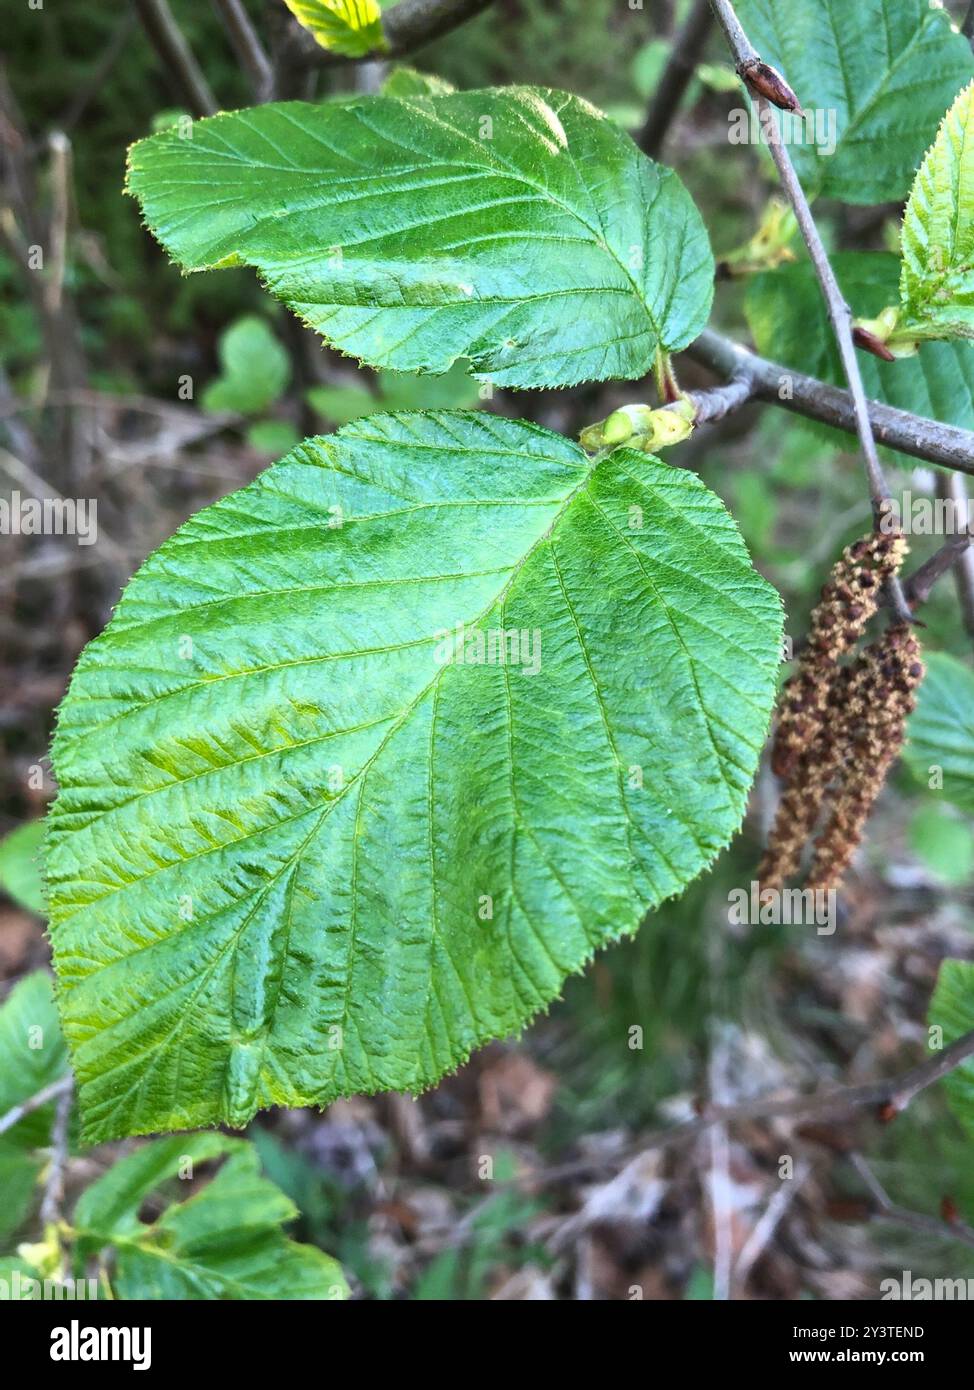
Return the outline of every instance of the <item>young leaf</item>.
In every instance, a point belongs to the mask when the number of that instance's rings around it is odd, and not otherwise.
[[[30,911],[40,915],[45,913],[44,890],[39,860],[44,833],[44,819],[38,819],[17,827],[0,841],[0,887],[19,903]]]
[[[658,348],[673,352],[694,339],[706,323],[712,298],[714,266],[703,221],[677,175],[645,158],[629,137],[580,99],[541,89],[511,88],[416,98],[364,97],[345,103],[268,105],[198,121],[189,140],[169,131],[139,142],[130,151],[128,181],[149,226],[173,258],[189,271],[243,264],[254,265],[268,288],[336,347],[372,365],[442,374],[460,357],[469,357],[477,375],[511,387],[551,387],[616,377],[634,379],[650,371]]]
[[[219,355],[223,371],[221,377],[209,384],[202,396],[203,409],[216,412],[229,411],[245,414],[258,414],[276,401],[286,389],[290,376],[290,359],[265,320],[256,315],[247,315],[239,319],[222,334],[219,345]]]
[[[901,317],[898,331],[915,338],[974,338],[974,82],[961,93],[943,121],[936,140],[919,169],[904,216],[902,238]]]
[[[811,196],[824,195],[860,205],[906,198],[917,166],[943,113],[961,87],[974,76],[974,60],[967,40],[952,27],[949,14],[925,0],[738,0],[736,8],[743,26],[764,60],[780,69],[797,94],[808,117],[800,138],[791,139],[789,148],[803,183]]]
[[[196,515],[147,562],[127,588],[109,628],[84,653],[60,713],[53,758],[61,793],[50,815],[49,900],[64,1027],[75,1057],[86,1139],[224,1122],[241,1127],[260,1106],[326,1104],[340,1094],[425,1088],[485,1041],[520,1029],[603,944],[635,930],[647,910],[680,890],[716,856],[738,826],[768,723],[778,662],[781,616],[778,596],[753,570],[730,515],[696,476],[626,449],[592,460],[571,442],[538,427],[480,413],[378,415],[304,444],[245,488]]]
[[[808,263],[800,263],[757,275],[749,284],[745,303],[748,320],[758,351],[785,365],[840,385],[845,381],[833,333],[814,271]],[[887,364],[860,350],[859,362],[867,394],[874,399],[920,415],[974,430],[974,346],[964,342],[947,343],[925,342],[915,356]],[[858,317],[871,317],[898,299],[899,258],[887,252],[839,252],[831,259],[845,297]]]
[[[904,759],[918,781],[966,811],[974,813],[974,675],[969,668],[948,654],[935,652],[925,656],[927,674],[920,688],[917,708],[908,723],[908,741],[904,750]]]
[[[444,95],[456,90],[451,83],[439,76],[422,72],[406,65],[395,66],[381,86],[380,95],[403,98]]]
[[[361,57],[386,47],[381,22],[382,0],[284,0],[285,4],[302,26],[310,32],[321,46],[345,57]]]
[[[930,1008],[929,1023],[943,1030],[943,1045],[947,1046],[974,1027],[974,963],[948,958],[942,962]],[[948,1075],[944,1081],[950,1107],[967,1130],[974,1135],[974,1061],[968,1059]]]
[[[251,1144],[215,1133],[154,1141],[120,1160],[79,1197],[72,1220],[85,1259],[107,1247],[116,1247],[111,1287],[121,1299],[322,1299],[347,1297],[348,1288],[337,1262],[317,1248],[287,1240],[281,1226],[298,1216],[297,1208],[279,1189],[260,1174],[258,1155]],[[185,1201],[170,1204],[149,1226],[138,1218],[139,1206],[165,1182],[178,1179],[196,1164],[227,1156],[216,1175]]]

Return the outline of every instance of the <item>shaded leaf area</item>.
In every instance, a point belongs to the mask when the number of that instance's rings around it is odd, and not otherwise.
[[[705,325],[713,294],[713,261],[704,224],[678,176],[644,157],[629,137],[581,99],[545,89],[511,88],[405,99],[370,97],[319,106],[283,102],[196,122],[191,140],[166,131],[137,144],[129,155],[128,185],[157,239],[186,271],[251,264],[272,292],[341,351],[376,367],[444,373],[460,356],[469,358],[476,374],[510,387],[566,386],[585,380],[643,376],[659,348],[674,352],[691,341]]]
[[[843,385],[845,381],[833,333],[812,267],[799,263],[755,276],[746,293],[746,312],[756,346],[761,353],[801,372]],[[974,347],[966,343],[922,342],[916,356],[886,363],[861,350],[858,358],[868,397],[923,416],[969,429],[974,428]],[[831,258],[842,289],[856,317],[872,317],[898,300],[899,258],[884,252],[841,252]]]
[[[942,1046],[948,1046],[964,1034],[974,1029],[974,962],[950,959],[942,963],[931,1004],[929,1022],[943,1030]],[[952,1110],[970,1135],[974,1135],[974,1062],[969,1058],[944,1079],[944,1084]]]
[[[0,1008],[0,1117],[5,1115],[66,1074],[68,1067],[67,1052],[59,1028],[50,975],[39,970],[19,981]],[[49,1141],[55,1101],[30,1112],[0,1136],[0,1239],[21,1225],[30,1210],[44,1159],[40,1151]]]
[[[0,840],[0,887],[17,902],[32,912],[42,915],[45,910],[43,879],[41,865],[41,853],[44,836],[44,824],[41,818],[18,827]]]
[[[763,58],[784,72],[812,122],[790,145],[797,171],[810,196],[824,195],[860,205],[906,198],[919,163],[941,118],[961,87],[974,76],[974,60],[967,40],[952,27],[948,13],[921,0],[740,0],[736,7],[742,24]]]
[[[968,666],[946,653],[934,652],[926,658],[927,674],[920,688],[917,707],[908,724],[908,742],[904,751],[905,760],[918,780],[967,812],[974,812],[974,675]]]
[[[695,476],[625,449],[594,461],[560,435],[479,412],[377,416],[301,446],[248,487],[194,517],[146,563],[129,586],[107,631],[86,649],[60,714],[53,756],[61,793],[51,815],[49,873],[52,937],[88,1139],[221,1122],[242,1126],[262,1106],[320,1104],[352,1092],[421,1089],[461,1062],[478,1043],[520,1029],[604,943],[635,931],[646,911],[685,887],[737,830],[766,730],[778,662],[780,600],[752,568],[731,516]]]
[[[288,1240],[282,1228],[298,1216],[297,1207],[260,1172],[258,1154],[251,1144],[218,1134],[175,1137],[146,1144],[118,1161],[80,1196],[71,1222],[79,1262],[94,1257],[110,1264],[112,1291],[121,1299],[341,1299],[348,1295],[347,1285],[337,1262],[317,1248]],[[163,1192],[174,1194],[180,1182],[194,1178],[197,1164],[224,1159],[217,1173],[183,1200],[163,1201]],[[141,1219],[140,1211],[148,1201],[158,1208],[151,1222]]]

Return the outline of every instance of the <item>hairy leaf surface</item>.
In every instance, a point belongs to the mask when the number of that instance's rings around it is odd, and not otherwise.
[[[902,239],[903,264],[901,277],[902,329],[919,337],[974,337],[974,82],[963,91],[945,117],[936,140],[921,165],[904,216]]]
[[[422,1089],[464,1059],[475,1045],[521,1028],[604,943],[635,930],[647,909],[684,888],[737,829],[770,714],[781,620],[779,598],[753,570],[730,515],[695,476],[625,449],[594,462],[572,443],[541,428],[475,412],[375,416],[303,445],[248,486],[194,517],[149,559],[129,586],[107,631],[86,649],[60,714],[53,758],[61,791],[50,818],[49,898],[62,1013],[80,1084],[86,1138],[222,1122],[241,1127],[260,1106],[323,1104],[344,1093]]]
[[[933,789],[964,810],[974,813],[974,676],[969,667],[948,654],[935,652],[926,656],[927,673],[919,689],[917,707],[909,721],[908,730],[909,740],[903,754],[912,772],[923,785],[931,786],[932,769],[942,769],[942,785],[935,785]]]
[[[511,387],[567,386],[584,380],[640,377],[651,368],[657,348],[674,351],[688,344],[704,327],[712,300],[714,263],[703,222],[678,176],[643,156],[631,139],[587,103],[562,93],[524,87],[402,99],[378,96],[320,105],[282,102],[195,122],[191,140],[163,131],[130,150],[128,184],[155,235],[173,258],[189,271],[241,264],[254,265],[268,288],[336,347],[372,365],[442,374],[459,357],[469,357],[477,374]]]
[[[821,292],[811,266],[799,263],[755,276],[747,290],[746,313],[759,352],[785,365],[836,384],[845,384],[838,351]],[[920,415],[968,429],[974,429],[974,347],[966,343],[922,342],[917,355],[888,364],[861,350],[858,356],[866,392],[870,398]],[[857,317],[872,317],[898,299],[899,258],[884,252],[843,252],[831,258],[845,296]]]
[[[790,140],[790,151],[803,184],[812,196],[823,195],[862,205],[906,198],[918,165],[942,117],[959,90],[974,74],[974,61],[967,40],[953,29],[948,14],[923,0],[738,0],[737,11],[746,31],[764,59],[784,72],[814,125],[816,139]],[[830,150],[833,119],[835,148]]]
[[[116,1297],[127,1299],[340,1299],[347,1296],[348,1288],[338,1263],[319,1249],[287,1240],[282,1227],[300,1214],[288,1197],[259,1172],[259,1157],[251,1144],[216,1133],[158,1140],[119,1160],[79,1198],[72,1220],[83,1258],[109,1247],[115,1248],[112,1285]],[[139,1218],[139,1207],[168,1183],[174,1192],[180,1178],[195,1176],[195,1165],[219,1158],[226,1159],[214,1177],[183,1201],[171,1203],[149,1224]]]

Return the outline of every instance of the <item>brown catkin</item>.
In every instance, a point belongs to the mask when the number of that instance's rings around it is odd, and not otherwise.
[[[826,698],[826,716],[811,747],[805,750],[793,765],[791,776],[779,802],[775,819],[757,874],[761,889],[780,889],[786,880],[798,871],[803,849],[813,831],[829,788],[838,773],[850,741],[851,687],[853,666],[838,669]]]
[[[837,888],[862,838],[865,822],[904,743],[906,719],[916,705],[915,693],[925,673],[918,641],[909,625],[901,623],[890,626],[879,639],[866,648],[857,662],[857,708],[855,722],[829,816],[817,843],[806,887],[814,889]]]
[[[876,610],[885,581],[898,571],[906,551],[906,539],[900,531],[873,532],[847,546],[834,566],[811,617],[809,636],[798,660],[798,668],[783,688],[771,759],[772,770],[780,777],[790,779],[801,761],[811,753],[824,723],[831,689],[840,669],[839,658],[855,646]]]

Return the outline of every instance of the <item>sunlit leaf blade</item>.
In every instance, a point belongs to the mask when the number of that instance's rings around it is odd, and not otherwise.
[[[364,97],[345,103],[267,105],[196,122],[191,140],[164,131],[130,150],[128,184],[155,235],[186,271],[249,263],[269,288],[337,348],[372,365],[441,374],[461,356],[500,386],[541,387],[646,374],[659,347],[671,352],[688,344],[704,327],[712,298],[713,262],[703,222],[677,175],[645,158],[628,136],[580,99],[541,89],[511,88],[419,98]]]
[[[476,412],[375,416],[300,447],[246,488],[197,514],[147,562],[129,586],[108,629],[84,653],[60,713],[53,757],[61,792],[50,816],[49,897],[62,1012],[79,1079],[86,1139],[222,1122],[242,1126],[260,1106],[323,1104],[344,1093],[422,1089],[463,1060],[475,1045],[521,1028],[604,943],[636,929],[646,910],[679,891],[724,847],[739,824],[770,714],[781,620],[778,596],[753,570],[732,519],[696,476],[624,449],[595,463],[570,442],[541,428]],[[458,623],[464,625],[463,662],[449,659]]]
[[[974,963],[955,959],[947,959],[942,962],[930,1008],[929,1023],[943,1030],[942,1043],[946,1047],[974,1028]],[[967,1130],[974,1136],[974,1060],[968,1059],[945,1078],[944,1082],[951,1108]]]
[[[807,191],[859,204],[878,203],[906,197],[918,165],[956,91],[974,76],[974,60],[967,40],[952,27],[948,13],[924,0],[738,0],[736,8],[743,26],[765,60],[783,71],[809,116],[808,135],[790,141],[790,151]]]
[[[942,122],[937,138],[920,167],[904,216],[902,236],[901,328],[904,333],[923,338],[974,337],[974,82],[962,92]]]
[[[287,7],[322,47],[346,57],[361,57],[385,47],[381,18],[382,5],[376,0],[283,0]]]
[[[260,1173],[258,1156],[252,1145],[216,1133],[154,1141],[118,1161],[79,1198],[72,1220],[81,1251],[86,1258],[113,1247],[112,1289],[122,1299],[341,1299],[348,1295],[347,1285],[337,1262],[317,1248],[287,1240],[282,1227],[299,1215],[291,1200]],[[151,1196],[161,1205],[160,1187],[167,1185],[172,1196],[181,1178],[195,1177],[195,1165],[226,1156],[218,1173],[182,1201],[173,1200],[150,1224],[139,1218],[139,1207]]]
[[[786,366],[841,385],[845,382],[834,335],[812,266],[802,263],[755,275],[748,288],[746,302],[748,320],[759,352]],[[922,342],[917,355],[888,364],[861,350],[857,355],[868,397],[928,418],[974,430],[974,346],[964,342]],[[898,299],[899,258],[884,252],[843,252],[831,258],[843,292],[857,317],[870,318]]]
[[[969,667],[946,653],[930,653],[925,659],[928,671],[919,691],[917,708],[910,719],[908,729],[909,739],[904,752],[905,759],[913,773],[921,783],[966,811],[974,814],[974,675]]]

